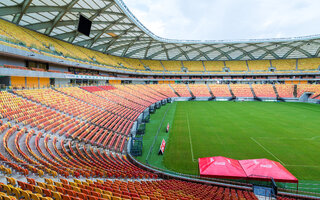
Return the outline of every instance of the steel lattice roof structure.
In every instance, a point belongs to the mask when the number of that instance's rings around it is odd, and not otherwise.
[[[131,13],[122,0],[0,0],[0,18],[58,39],[99,51],[112,55],[133,58],[167,60],[254,60],[269,59],[304,58],[320,57],[320,35],[302,37],[252,40],[178,40],[161,38],[151,32]],[[92,21],[92,27],[90,37],[81,34],[76,31],[78,22],[78,18],[80,13]]]

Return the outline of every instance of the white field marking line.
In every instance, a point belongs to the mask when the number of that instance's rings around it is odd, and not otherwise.
[[[318,138],[320,138],[320,136],[313,136],[315,137],[305,138],[297,138],[283,137],[278,137],[275,139],[279,139],[292,140],[314,140]],[[273,140],[276,138],[268,137],[254,137],[256,138],[265,139]]]
[[[314,165],[287,165],[285,166],[299,167],[313,168],[320,168],[320,166]]]
[[[191,136],[190,128],[189,124],[189,120],[188,113],[187,114],[187,121],[188,127],[189,139],[191,152],[192,160],[193,162],[197,162],[194,158],[193,148]]]
[[[285,163],[284,163],[277,157],[271,152],[256,140],[252,137],[250,137],[251,139],[261,147],[267,152],[275,158],[284,166],[286,166]]]
[[[320,137],[320,136],[314,136],[316,137],[312,137],[311,140],[313,140]]]

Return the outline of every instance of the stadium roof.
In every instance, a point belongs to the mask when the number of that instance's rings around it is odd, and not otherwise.
[[[20,25],[45,34],[71,43],[89,48],[113,55],[135,58],[148,59],[173,60],[244,60],[267,59],[304,58],[319,57],[320,49],[320,35],[302,37],[255,40],[181,40],[167,39],[156,36],[140,23],[121,0],[0,0],[0,17],[4,19]],[[79,13],[93,21],[90,38],[81,34],[76,31]]]

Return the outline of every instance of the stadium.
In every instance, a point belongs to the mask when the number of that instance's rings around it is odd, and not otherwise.
[[[65,200],[110,200],[203,199],[247,200],[266,199],[319,199],[320,195],[320,114],[320,35],[300,37],[238,40],[190,40],[168,39],[155,35],[136,18],[122,0],[14,0],[2,0],[0,4],[0,136],[0,199]]]

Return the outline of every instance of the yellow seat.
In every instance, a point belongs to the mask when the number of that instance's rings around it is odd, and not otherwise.
[[[58,176],[56,175],[58,175],[56,171],[51,171],[51,174],[54,178]]]
[[[14,178],[10,177],[6,177],[7,183],[14,186],[16,185],[16,180]]]
[[[77,186],[77,183],[73,182],[69,182],[69,185],[73,186]],[[80,183],[81,183],[81,182],[80,181]]]
[[[42,170],[38,170],[38,173],[39,177],[43,177],[44,173]]]
[[[46,188],[52,191],[56,191],[56,187],[54,185],[48,184],[47,183]]]
[[[37,182],[39,181],[36,182],[39,187],[46,189],[46,184],[42,182]]]
[[[85,182],[82,182],[83,185],[88,186],[89,186],[89,183]]]
[[[31,193],[30,195],[32,200],[41,200],[42,195],[40,194]]]
[[[11,193],[11,187],[13,186],[3,184],[2,186],[5,193],[10,195]]]
[[[42,188],[38,186],[34,186],[34,192],[39,194],[43,195],[43,193]]]
[[[12,174],[12,172],[11,168],[5,168],[5,174],[10,175]]]
[[[46,178],[44,179],[47,184],[51,184],[52,185],[53,184],[53,180],[48,178]]]
[[[103,190],[103,192],[102,190],[103,194],[105,194],[111,196],[112,196],[112,192],[110,191]]]
[[[60,187],[62,187],[62,183],[58,182],[54,182],[54,185]]]
[[[75,183],[80,184],[81,184],[81,181],[77,179],[73,179]]]
[[[107,194],[101,194],[101,196],[104,200],[105,199],[111,200],[111,195]]]
[[[22,197],[26,200],[30,200],[30,193],[33,193],[31,191],[25,190],[21,190],[21,197]]]
[[[144,200],[149,200],[150,198],[149,197],[144,195],[140,195],[140,198]]]
[[[62,198],[61,199],[61,194],[58,192],[56,192],[52,191],[52,197],[56,200],[61,200]]]
[[[87,181],[90,185],[91,184],[94,182],[92,180],[86,179],[86,183]]]
[[[94,191],[100,193],[102,193],[102,190],[99,188],[94,188]]]
[[[41,197],[41,200],[54,200],[50,197]]]
[[[3,200],[16,200],[16,198],[11,196],[3,196]]]
[[[75,186],[71,186],[71,188],[72,190],[77,192],[81,192],[81,189],[79,187]]]
[[[21,190],[23,190],[17,187],[13,187],[12,190],[12,194],[14,194],[14,196],[18,199],[20,199],[21,195]]]
[[[112,196],[112,200],[122,200],[121,197]]]

